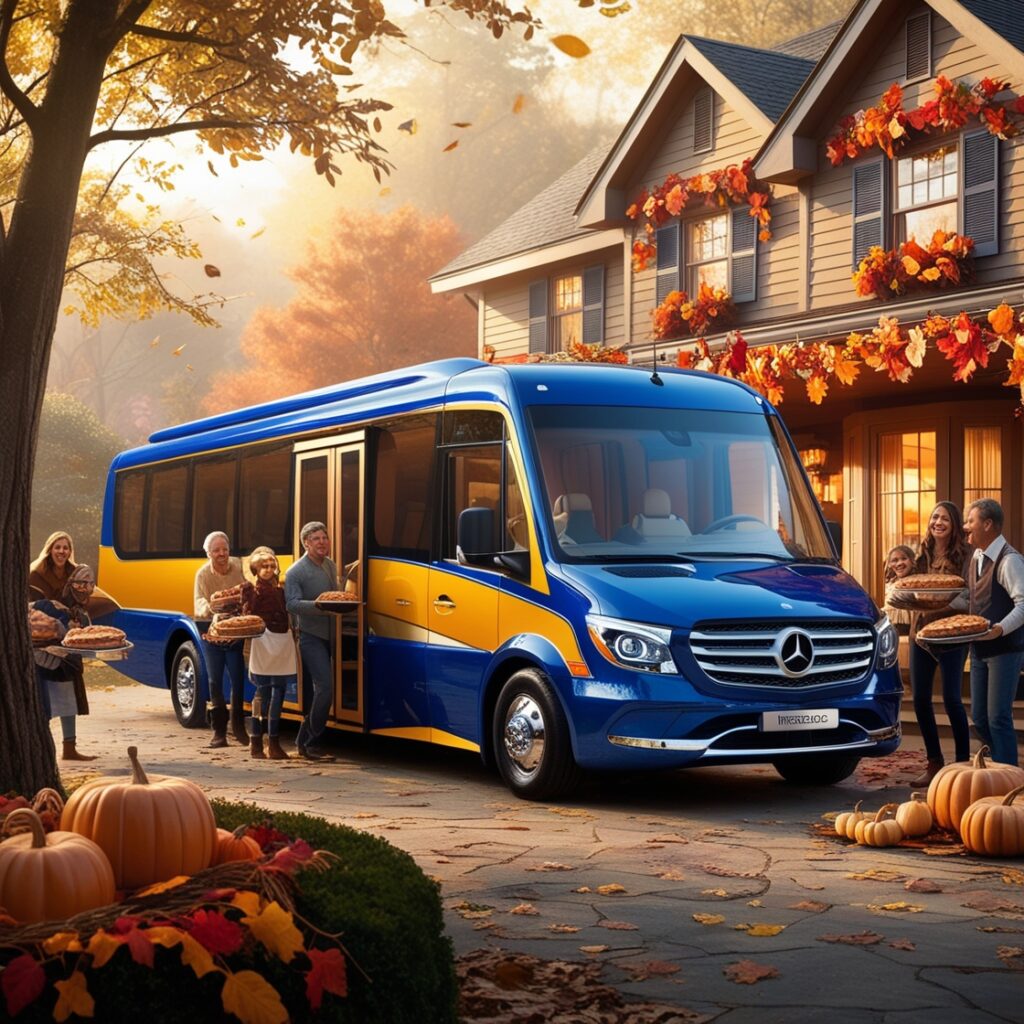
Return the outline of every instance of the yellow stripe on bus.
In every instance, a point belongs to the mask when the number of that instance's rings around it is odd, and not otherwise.
[[[397,727],[370,730],[372,734],[417,740],[471,751],[479,753],[481,748],[478,744],[442,730],[429,727]]]

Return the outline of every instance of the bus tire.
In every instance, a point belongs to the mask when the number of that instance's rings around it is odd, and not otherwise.
[[[847,778],[854,772],[860,760],[858,755],[802,755],[773,761],[773,766],[786,782],[791,784],[812,786],[831,785]]]
[[[195,644],[191,641],[185,641],[177,649],[172,660],[170,679],[171,698],[175,713],[180,724],[187,728],[200,728],[206,726],[206,702],[201,683],[202,673],[202,663]]]
[[[502,778],[515,794],[523,799],[540,800],[562,795],[571,791],[579,781],[581,773],[573,757],[567,722],[562,708],[547,679],[537,670],[525,667],[512,675],[502,687],[495,708],[493,723],[493,743],[496,762]]]

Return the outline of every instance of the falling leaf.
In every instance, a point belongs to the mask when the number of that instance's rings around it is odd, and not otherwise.
[[[0,975],[0,989],[3,993],[9,1017],[13,1018],[24,1008],[34,1002],[43,991],[46,981],[45,974],[40,964],[29,953],[23,953],[7,963]]]
[[[586,945],[579,947],[580,951],[589,954],[599,954],[608,951],[610,947],[607,945]]]
[[[296,953],[303,949],[302,935],[296,927],[291,915],[274,900],[256,917],[244,917],[243,922],[263,945],[278,956],[284,963],[289,963]]]
[[[916,944],[906,938],[901,939],[894,940],[889,943],[890,948],[908,951],[916,951]]]
[[[922,878],[906,881],[904,887],[907,891],[919,893],[939,893],[943,892],[942,886],[933,880]]]
[[[418,126],[416,119],[410,119],[398,125],[398,131],[404,131],[411,135],[417,134]]]
[[[186,364],[185,368],[187,371],[194,372],[194,367],[190,364]]]
[[[208,160],[207,162],[208,168],[211,174],[216,177],[219,177],[218,173],[215,169],[212,161]]]
[[[246,223],[244,218],[239,217],[236,221],[236,227],[244,227]]]
[[[75,970],[67,980],[54,982],[54,986],[60,994],[53,1012],[53,1017],[58,1023],[66,1020],[73,1014],[83,1017],[92,1017],[94,1013],[94,1000],[89,993],[85,976],[81,971]]]
[[[749,960],[743,960],[726,966],[723,971],[728,980],[738,984],[753,984],[762,980],[779,976],[778,968],[768,965],[759,964]]]
[[[453,122],[452,126],[462,129],[466,128],[471,127],[472,122]]]
[[[266,228],[265,225],[254,232],[250,235],[250,239],[255,239],[261,236],[265,232]]]
[[[309,949],[306,954],[311,961],[311,970],[306,973],[306,984],[307,998],[313,1011],[317,1011],[320,1007],[324,990],[341,997],[347,996],[347,970],[344,956],[338,948],[332,948],[327,950]]]
[[[531,903],[521,903],[508,911],[509,914],[526,916],[539,915],[540,913]]]
[[[171,351],[172,356],[179,356],[184,349],[187,345],[187,343],[184,343]]]
[[[289,1017],[278,992],[259,974],[253,971],[246,970],[227,975],[221,994],[222,1003],[224,1010],[235,1015],[245,1024],[285,1024]]]
[[[559,35],[551,39],[551,43],[562,52],[571,57],[578,59],[583,58],[590,54],[591,50],[589,46],[577,37],[572,35]]]
[[[638,926],[632,923],[620,921],[605,920],[598,922],[598,926],[604,928],[611,930],[620,930],[627,931],[638,930]]]
[[[915,913],[923,911],[925,908],[919,905],[910,904],[904,901],[897,901],[879,905],[875,904],[868,904],[867,909],[875,913],[888,912],[898,912]]]
[[[818,937],[818,941],[865,946],[874,945],[883,941],[884,936],[868,931],[860,933],[847,935],[835,935],[831,934]]]
[[[700,924],[707,926],[721,924],[725,919],[723,915],[698,912],[692,914],[693,920]]]
[[[523,111],[526,101],[526,97],[522,94],[517,94],[513,103],[512,112],[517,115]]]
[[[221,271],[215,265],[207,264],[204,267],[204,271],[207,276],[212,278],[221,276]]]
[[[160,336],[156,336],[149,344],[149,348],[155,348],[159,345],[160,341]]]
[[[561,923],[554,923],[549,925],[547,930],[556,933],[573,933],[578,932],[580,928],[572,925]]]
[[[598,886],[596,891],[600,894],[607,896],[626,892],[625,887],[617,883],[610,883]]]
[[[389,196],[393,190],[389,187],[382,187],[379,192],[379,196],[383,198]]]

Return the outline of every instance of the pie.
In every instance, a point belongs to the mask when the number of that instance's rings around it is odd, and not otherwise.
[[[924,626],[917,632],[917,636],[924,639],[950,638],[987,632],[989,628],[989,621],[982,616],[967,614],[959,614],[937,620]]]
[[[316,598],[316,602],[347,602],[358,601],[358,595],[349,592],[339,591],[325,591]]]
[[[63,640],[63,646],[67,647],[89,649],[104,649],[124,647],[128,640],[124,631],[114,627],[106,626],[88,626],[69,629]]]
[[[57,620],[37,609],[29,609],[29,622],[32,642],[43,642],[52,641],[58,638],[59,633]]]
[[[210,603],[211,607],[219,607],[221,608],[238,605],[241,601],[241,596],[242,584],[236,586],[217,591],[212,594],[210,598]]]
[[[894,589],[915,591],[922,590],[941,590],[962,589],[965,585],[963,578],[950,574],[915,574],[895,580]]]
[[[265,631],[265,623],[259,615],[238,615],[213,621],[206,634],[212,639],[248,638],[260,635]]]

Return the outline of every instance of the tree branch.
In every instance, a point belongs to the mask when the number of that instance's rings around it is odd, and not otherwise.
[[[18,86],[11,75],[6,59],[6,52],[15,12],[19,0],[3,0],[0,9],[0,88],[20,114],[31,131],[38,120],[38,108]]]
[[[135,23],[145,12],[150,5],[151,0],[130,0],[111,28],[110,50],[130,31],[136,31],[138,27]]]
[[[89,149],[110,141],[136,141],[168,136],[191,131],[197,131],[212,128],[251,128],[255,126],[253,122],[227,119],[206,119],[195,121],[185,122],[132,130],[114,130],[110,129],[96,133],[89,139]]]
[[[194,32],[168,30],[144,25],[134,25],[128,30],[133,34],[164,41],[203,46],[218,50],[230,47],[235,44],[225,40],[219,40],[201,35]]]

